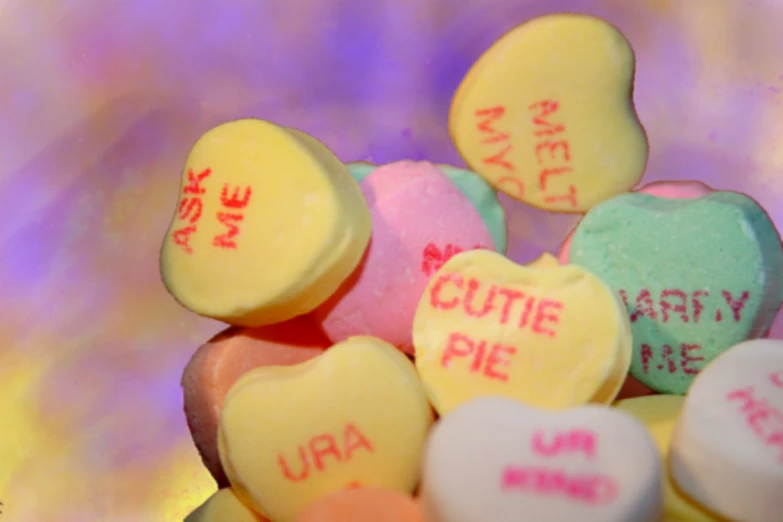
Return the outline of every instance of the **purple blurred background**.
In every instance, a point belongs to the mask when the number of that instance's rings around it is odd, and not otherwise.
[[[181,409],[180,372],[194,348],[222,327],[180,309],[159,284],[157,253],[177,197],[180,169],[191,144],[212,125],[238,117],[255,116],[307,131],[325,142],[345,161],[364,159],[380,162],[411,158],[462,165],[445,128],[451,95],[474,60],[502,33],[533,16],[559,11],[586,12],[604,17],[624,31],[637,53],[636,104],[652,145],[647,180],[698,178],[718,188],[744,191],[760,201],[780,226],[783,220],[783,77],[783,5],[773,0],[607,0],[603,1],[445,0],[320,0],[288,2],[265,0],[99,2],[6,0],[0,4],[0,138],[3,144],[0,168],[0,289],[0,330],[6,340],[0,349],[0,503],[2,521],[180,520],[215,489],[190,443]],[[512,259],[526,261],[558,246],[576,217],[547,214],[504,199],[510,218]]]

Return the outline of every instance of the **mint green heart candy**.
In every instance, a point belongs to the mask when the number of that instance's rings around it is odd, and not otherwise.
[[[473,204],[481,216],[493,239],[496,251],[505,254],[507,247],[507,224],[505,212],[498,199],[497,192],[479,175],[467,170],[445,165],[436,165],[442,172],[450,178]],[[371,173],[377,166],[367,162],[358,161],[345,164],[353,177],[359,183]]]
[[[362,161],[357,161],[345,164],[350,173],[357,183],[361,183],[369,174],[377,168],[377,165],[368,162]]]
[[[783,251],[778,233],[764,210],[751,198],[735,192],[714,192],[697,199],[683,200],[665,199],[642,193],[629,193],[608,200],[591,209],[576,228],[570,250],[570,262],[581,266],[597,275],[618,292],[626,303],[630,316],[634,345],[630,374],[659,393],[685,394],[693,378],[708,363],[722,352],[743,340],[761,337],[765,334],[783,300]]]

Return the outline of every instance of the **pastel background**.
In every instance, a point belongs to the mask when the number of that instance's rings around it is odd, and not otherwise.
[[[223,326],[183,311],[163,290],[157,268],[158,248],[176,202],[179,171],[191,144],[210,126],[236,117],[256,116],[305,130],[323,140],[344,160],[370,159],[380,163],[409,157],[463,165],[448,138],[446,125],[450,96],[474,60],[501,34],[534,15],[563,10],[593,13],[621,27],[637,51],[636,103],[652,144],[647,180],[700,178],[719,188],[741,190],[757,198],[783,226],[783,5],[777,0],[609,0],[601,1],[447,0],[221,0],[136,0],[121,2],[46,0],[0,0],[0,336],[0,522],[179,521],[215,489],[190,442],[181,408],[180,371],[195,348]],[[505,200],[509,212],[513,260],[528,261],[544,249],[555,249],[576,218],[542,213]]]

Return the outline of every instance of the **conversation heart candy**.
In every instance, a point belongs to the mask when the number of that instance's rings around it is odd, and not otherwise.
[[[300,316],[284,322],[256,328],[232,327],[220,333],[196,351],[184,369],[181,381],[183,392],[183,404],[188,426],[195,445],[205,465],[220,486],[228,486],[228,480],[220,463],[217,446],[218,423],[223,401],[229,389],[246,372],[261,366],[273,366],[298,364],[321,354],[331,344],[322,332],[308,316]]]
[[[575,230],[569,253],[570,262],[585,267],[620,293],[626,303],[633,333],[634,349],[631,374],[644,384],[660,392],[675,394],[685,393],[695,374],[722,351],[743,340],[763,336],[783,300],[783,280],[776,275],[783,272],[783,252],[777,231],[763,209],[749,197],[738,193],[716,191],[694,199],[665,199],[642,193],[623,194],[588,211]]]
[[[471,202],[479,213],[481,217],[492,236],[495,250],[501,253],[505,253],[507,249],[508,236],[507,223],[505,211],[499,201],[496,191],[479,175],[466,169],[462,169],[447,165],[436,165],[462,192]],[[379,167],[366,162],[353,162],[346,165],[356,181],[360,183],[374,170]]]
[[[582,522],[659,522],[662,510],[661,467],[654,444],[644,427],[631,417],[608,408],[594,405],[558,412],[541,411],[503,397],[484,397],[466,403],[438,421],[430,436],[425,450],[420,501],[427,522],[516,522],[522,520],[541,522],[577,521]]]
[[[662,469],[667,470],[667,460],[672,434],[683,405],[684,397],[679,395],[654,395],[651,396],[631,398],[617,402],[614,406],[619,410],[634,417],[645,425],[655,442],[661,461]],[[702,509],[688,498],[684,496],[674,487],[668,474],[664,472],[662,476],[664,497],[665,513],[669,519],[693,522],[717,522],[718,519]]]
[[[783,513],[783,341],[766,339],[743,342],[724,352],[702,370],[691,386],[672,436],[669,458],[670,474],[680,490],[703,505],[726,518],[746,522],[779,522]]]
[[[318,141],[300,132],[255,119],[243,119],[219,125],[202,136],[193,147],[186,161],[176,213],[163,242],[160,263],[163,280],[168,290],[181,304],[199,314],[243,326],[259,326],[279,322],[309,312],[330,296],[357,266],[369,241],[371,224],[368,208],[358,186],[342,163]]]
[[[373,235],[365,256],[358,268],[326,302],[315,310],[314,314],[331,340],[339,342],[355,335],[370,335],[378,337],[409,353],[413,352],[411,331],[416,307],[429,279],[445,261],[457,252],[478,248],[489,248],[492,244],[492,237],[477,211],[455,184],[430,162],[401,161],[380,166],[361,182],[361,188],[369,205],[373,226]]]
[[[641,179],[647,162],[648,146],[645,133],[637,117],[631,99],[635,59],[630,45],[619,31],[607,22],[591,16],[575,14],[556,14],[533,19],[511,30],[482,55],[464,78],[453,98],[449,118],[449,129],[456,148],[469,166],[497,188],[512,197],[539,208],[561,212],[583,212],[598,203],[630,189]]]
[[[634,191],[670,199],[695,199],[708,194],[715,190],[700,181],[690,180],[665,181],[665,180],[650,183]],[[559,251],[558,258],[562,264],[568,264],[570,247],[573,235],[573,231],[571,231],[564,241]]]
[[[481,176],[467,169],[462,169],[447,165],[438,165],[439,169],[447,175],[462,191],[471,201],[481,216],[492,235],[496,251],[505,254],[507,249],[508,233],[505,211],[499,202],[497,192]]]
[[[590,402],[610,403],[622,385],[630,363],[631,353],[630,327],[622,303],[603,282],[589,272],[577,266],[562,266],[548,253],[527,266],[521,266],[494,252],[481,250],[458,254],[445,263],[430,281],[419,304],[414,322],[415,362],[432,404],[442,416],[460,404],[478,396],[497,395],[518,399],[530,405],[550,409],[568,408]]]
[[[413,365],[398,349],[380,339],[369,337],[354,337],[332,347],[319,357],[295,366],[258,368],[244,375],[230,390],[224,401],[219,428],[218,444],[221,460],[234,490],[245,503],[276,522],[293,521],[307,505],[328,494],[356,485],[383,488],[410,494],[417,484],[420,458],[427,431],[433,420],[433,415]]]
[[[255,513],[243,504],[236,496],[230,488],[222,488],[212,495],[200,506],[186,517],[184,522],[268,522],[267,519]]]
[[[424,522],[417,502],[409,495],[405,495],[395,491],[362,487],[348,489],[322,498],[312,503],[301,513],[295,522]]]

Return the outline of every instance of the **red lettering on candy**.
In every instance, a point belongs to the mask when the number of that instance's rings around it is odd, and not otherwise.
[[[178,210],[178,218],[181,220],[187,220],[192,224],[197,222],[201,216],[203,209],[203,204],[200,198],[188,198],[186,197],[181,200]]]
[[[702,362],[705,360],[703,356],[692,357],[688,352],[700,350],[701,346],[697,344],[682,343],[680,346],[681,368],[684,373],[690,375],[697,375],[700,369],[689,366],[690,362]]]
[[[512,149],[512,145],[507,145],[501,150],[495,154],[487,157],[482,160],[485,163],[489,165],[497,165],[507,170],[513,171],[514,167],[512,163],[504,158]]]
[[[297,472],[293,472],[291,467],[282,452],[278,452],[278,464],[284,478],[293,482],[299,482],[307,479],[310,475],[312,463],[316,471],[324,471],[327,467],[350,461],[356,452],[362,450],[368,453],[373,453],[373,446],[369,439],[352,423],[347,423],[343,429],[342,448],[334,435],[328,433],[318,434],[312,437],[304,444],[297,444],[298,467]]]
[[[373,445],[361,432],[354,424],[350,423],[346,425],[344,432],[344,440],[345,456],[346,460],[350,460],[354,452],[363,449],[369,453],[373,453]]]
[[[217,220],[226,227],[227,231],[217,235],[213,238],[212,245],[224,249],[237,249],[236,237],[240,235],[241,230],[239,225],[244,219],[244,214],[238,211],[245,209],[249,204],[252,193],[252,186],[245,186],[242,197],[240,198],[241,187],[237,186],[233,187],[227,183],[223,185],[220,197],[220,202],[224,209],[230,209],[231,212],[220,211],[216,214]]]
[[[182,247],[184,251],[188,254],[192,254],[192,248],[189,244],[190,237],[197,229],[196,225],[191,225],[184,228],[176,230],[172,233],[172,238],[175,244]]]
[[[425,275],[429,276],[435,273],[450,259],[454,256],[464,251],[461,246],[449,243],[445,245],[442,251],[438,246],[433,243],[428,243],[425,247],[422,253],[422,260],[421,267],[422,271]],[[471,250],[478,250],[488,248],[481,245],[475,245]]]
[[[459,291],[463,289],[464,281],[460,274],[448,273],[439,275],[436,281],[432,286],[430,290],[430,303],[433,308],[438,309],[447,310],[455,308],[460,302],[460,297],[455,296],[451,300],[447,301],[441,300],[440,294],[444,285],[449,282],[453,282]]]
[[[561,148],[562,152],[562,160],[569,163],[571,160],[568,141],[564,140],[551,141],[546,140],[537,144],[536,143],[535,151],[536,157],[539,164],[544,162],[541,157],[541,152],[545,150],[549,150],[551,160],[556,159],[556,151]],[[570,171],[570,167],[567,167]]]
[[[574,185],[570,185],[566,194],[555,196],[549,196],[545,198],[545,202],[550,203],[554,203],[565,200],[569,201],[572,207],[576,207],[578,203],[576,197],[577,193]]]
[[[695,356],[690,353],[701,350],[701,345],[697,344],[682,343],[675,349],[672,345],[666,344],[662,345],[659,351],[653,349],[651,345],[646,343],[642,343],[639,351],[643,374],[650,373],[651,367],[651,363],[656,362],[654,369],[661,371],[665,371],[671,374],[681,372],[688,375],[697,375],[700,369],[691,365],[691,363],[699,363],[705,360],[703,356]]]
[[[549,190],[548,181],[550,177],[568,175],[573,174],[573,168],[570,164],[571,160],[570,144],[566,138],[559,139],[545,139],[537,141],[534,147],[534,155],[537,162],[541,167],[538,174],[539,188],[544,194],[544,200],[548,203],[557,203],[565,200],[573,207],[578,206],[576,186],[570,183],[565,193],[555,194],[546,194]],[[559,102],[555,100],[542,100],[530,105],[528,109],[533,112],[532,121],[534,128],[533,134],[535,138],[551,137],[565,132],[565,125],[561,123],[554,123],[547,119],[559,110]],[[547,150],[548,156],[543,154]]]
[[[683,322],[687,323],[689,320],[687,313],[687,302],[688,296],[684,291],[677,289],[666,289],[661,292],[660,305],[661,306],[662,322],[668,322],[670,311],[678,314]],[[676,297],[679,302],[673,304],[665,299],[671,297]]]
[[[328,455],[332,455],[338,462],[342,460],[342,456],[336,444],[336,442],[333,436],[329,434],[324,434],[313,437],[309,442],[310,453],[312,454],[314,463],[317,470],[322,471],[324,467],[323,459]]]
[[[657,316],[649,290],[645,289],[642,289],[636,299],[636,309],[630,314],[630,322],[636,322],[640,316],[647,316],[650,320],[655,321],[657,320]]]
[[[220,201],[224,207],[234,209],[242,209],[247,207],[253,189],[249,186],[246,186],[242,199],[239,198],[240,187],[234,187],[232,194],[229,198],[229,192],[230,188],[229,184],[224,184],[221,192]]]
[[[292,473],[290,468],[282,453],[278,453],[278,464],[280,467],[284,478],[294,482],[298,482],[307,478],[309,474],[309,465],[308,455],[304,446],[300,445],[298,447],[298,453],[299,459],[302,464],[301,471],[297,474]]]
[[[663,290],[655,297],[649,289],[641,288],[634,300],[634,305],[630,304],[626,289],[618,291],[630,313],[630,322],[637,322],[641,317],[645,317],[652,321],[665,323],[677,320],[686,323],[698,324],[703,319],[703,313],[707,307],[703,299],[710,297],[710,292],[706,290],[696,290],[689,292],[676,288],[668,288]],[[750,291],[743,291],[737,299],[733,297],[731,292],[727,290],[721,290],[721,295],[729,308],[733,319],[738,323],[741,319],[741,312],[750,297]],[[709,308],[714,309],[713,318],[715,322],[721,322],[724,317],[723,311],[718,307],[725,304],[714,299]]]
[[[217,235],[213,239],[213,245],[219,247],[229,249],[235,249],[237,246],[234,238],[239,235],[240,230],[237,224],[245,218],[242,214],[232,214],[224,212],[220,212],[216,215],[218,220],[227,227],[228,231],[225,233]]]
[[[673,358],[674,352],[673,348],[669,344],[664,344],[662,350],[661,354],[663,359],[667,365],[667,369],[669,373],[676,373],[677,369],[676,363]],[[663,369],[660,366],[659,369]]]
[[[542,100],[530,105],[528,109],[532,111],[539,110],[538,114],[534,114],[532,121],[535,127],[534,136],[538,137],[551,136],[565,131],[565,127],[563,124],[550,122],[546,118],[559,110],[559,102],[555,100]]]
[[[479,280],[471,279],[468,282],[468,288],[464,300],[464,309],[467,314],[472,317],[482,317],[488,314],[493,308],[493,303],[495,295],[497,292],[497,287],[492,285],[484,302],[480,310],[473,309],[473,301],[476,293],[480,286]]]
[[[559,175],[573,172],[573,169],[570,167],[558,167],[554,168],[546,168],[541,170],[539,174],[539,184],[541,189],[545,191],[546,187],[547,179],[551,176]]]
[[[479,117],[486,116],[486,118],[479,122],[477,125],[479,131],[490,135],[490,137],[483,140],[481,143],[491,143],[499,141],[508,140],[508,135],[505,133],[498,130],[493,127],[493,122],[502,118],[505,113],[505,107],[501,106],[496,106],[491,108],[476,110],[475,115]]]
[[[529,327],[534,333],[555,338],[564,304],[562,302],[550,299],[527,296],[522,291],[493,284],[486,285],[476,278],[464,279],[462,275],[454,273],[437,274],[433,283],[429,288],[429,302],[433,309],[450,310],[460,307],[466,316],[476,318],[490,317],[499,324],[509,324],[516,313],[519,313],[517,327],[521,329]],[[519,302],[524,303],[519,311],[520,306],[514,306]]]
[[[481,373],[488,378],[504,382],[508,381],[508,375],[497,368],[509,367],[511,357],[517,353],[516,348],[498,343],[493,343],[487,357],[487,348],[488,342],[484,340],[476,340],[465,334],[453,331],[449,336],[440,361],[442,367],[449,369],[452,360],[456,358],[473,357],[468,368],[470,373]]]
[[[693,310],[693,314],[694,324],[699,322],[700,315],[704,308],[704,305],[699,298],[702,297],[709,297],[709,292],[705,290],[697,290],[692,293],[691,297],[691,301]]]
[[[727,290],[723,290],[721,293],[727,303],[730,307],[733,314],[734,320],[738,322],[740,321],[740,312],[749,298],[749,292],[747,291],[742,292],[738,300],[734,300],[732,294]]]
[[[783,370],[776,372],[769,375],[769,378],[773,385],[780,388],[783,388]]]
[[[201,188],[200,183],[211,174],[211,169],[208,168],[196,175],[195,175],[192,169],[189,169],[187,175],[187,182],[183,189],[183,194],[192,194],[203,195],[206,191],[202,186]]]
[[[508,322],[510,311],[516,300],[522,299],[526,296],[523,292],[507,288],[498,288],[496,293],[506,298],[506,300],[501,310],[500,323],[505,324]]]
[[[537,430],[534,434],[531,443],[531,447],[536,454],[547,457],[554,457],[564,452],[575,453],[582,453],[589,459],[595,458],[596,454],[597,437],[594,431],[583,429],[576,429],[565,432],[560,432],[556,433],[553,439],[548,443],[544,440],[544,435],[541,430]]]
[[[207,192],[205,188],[201,186],[201,182],[211,174],[211,170],[208,168],[196,175],[191,168],[187,171],[187,177],[182,189],[182,196],[177,207],[177,219],[183,221],[187,221],[189,224],[173,231],[171,236],[174,244],[182,248],[186,254],[192,254],[193,250],[190,244],[190,239],[193,233],[197,232],[197,223],[202,216],[203,208],[203,203],[201,196]]]
[[[482,158],[482,162],[488,165],[496,165],[506,170],[513,171],[515,167],[510,161],[506,159],[506,155],[512,151],[512,147],[509,134],[494,127],[494,124],[503,118],[506,110],[502,105],[488,108],[475,110],[475,117],[482,118],[477,124],[477,129],[483,135],[489,135],[480,141],[481,144],[492,144],[506,142],[506,145],[499,151],[486,157]]]
[[[757,440],[766,447],[777,450],[779,460],[783,465],[783,413],[766,399],[756,397],[756,391],[753,385],[733,390],[727,393],[726,398],[728,402],[740,402],[739,413],[743,414],[743,419],[746,425],[755,435]]]
[[[533,306],[535,302],[535,297],[530,297],[526,299],[522,314],[521,314],[519,323],[518,324],[519,328],[525,328],[528,323],[528,319],[533,309]]]
[[[649,373],[649,364],[653,357],[652,347],[648,344],[642,343],[640,351],[640,357],[642,365],[642,369],[644,373]]]
[[[534,332],[552,337],[556,335],[555,331],[544,326],[542,324],[546,321],[556,324],[559,324],[559,316],[554,313],[547,313],[544,311],[548,308],[558,311],[562,309],[562,302],[546,299],[541,299],[538,303],[535,316],[534,316],[532,329]]]
[[[565,470],[561,469],[527,466],[523,467],[511,466],[505,469],[501,478],[501,488],[505,491],[513,489],[521,493],[542,494],[554,495],[561,494],[575,501],[579,501],[594,505],[608,504],[614,501],[617,497],[619,489],[614,479],[607,475],[587,473],[569,476]]]

